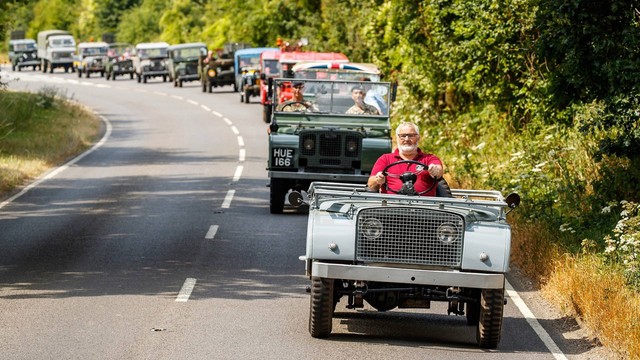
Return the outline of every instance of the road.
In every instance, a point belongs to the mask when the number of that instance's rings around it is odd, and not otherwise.
[[[25,193],[0,207],[0,358],[5,359],[369,359],[532,359],[599,358],[575,323],[549,311],[543,300],[516,278],[509,277],[516,290],[509,292],[500,346],[495,350],[482,350],[476,347],[474,328],[466,326],[464,317],[447,316],[441,305],[422,311],[393,310],[389,312],[347,311],[341,302],[334,318],[334,334],[327,340],[312,339],[308,334],[309,281],[304,275],[304,264],[297,259],[305,251],[306,215],[294,211],[278,216],[269,214],[266,165],[267,137],[257,97],[252,104],[242,104],[230,85],[204,94],[196,82],[177,88],[156,78],[145,84],[123,78],[111,82],[97,76],[79,79],[74,74],[29,72],[13,73],[4,66],[2,80],[11,77],[10,89],[33,91],[49,86],[92,109],[105,120],[105,137],[94,149],[38,182]]]

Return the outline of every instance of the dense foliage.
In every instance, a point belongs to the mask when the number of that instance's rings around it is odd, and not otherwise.
[[[522,220],[538,222],[557,230],[560,243],[577,251],[586,237],[592,240],[596,252],[609,248],[613,228],[621,216],[614,212],[603,214],[600,210],[612,202],[640,200],[640,156],[640,8],[636,0],[593,1],[589,0],[358,0],[264,0],[248,1],[180,0],[33,0],[24,2],[6,1],[0,4],[0,28],[5,39],[10,29],[23,28],[31,38],[48,27],[70,29],[81,42],[99,38],[106,33],[114,34],[119,42],[166,41],[170,43],[201,41],[216,49],[229,41],[246,42],[259,46],[272,46],[278,38],[291,39],[308,38],[311,50],[342,51],[354,61],[375,62],[383,69],[386,79],[399,82],[399,93],[393,121],[414,120],[425,129],[423,147],[444,157],[451,178],[456,185],[516,190],[524,196]]]

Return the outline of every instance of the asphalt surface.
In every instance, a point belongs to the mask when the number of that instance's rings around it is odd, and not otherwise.
[[[509,276],[514,288],[505,309],[502,340],[497,350],[481,350],[475,344],[475,329],[467,326],[464,317],[448,316],[444,307],[436,303],[431,310],[352,311],[339,304],[334,320],[332,336],[327,340],[312,339],[308,332],[309,295],[304,290],[309,284],[298,256],[304,254],[307,215],[294,211],[271,216],[268,205],[267,138],[258,97],[244,105],[230,86],[215,89],[212,94],[202,92],[197,81],[178,88],[154,78],[145,85],[123,77],[111,82],[96,75],[88,79],[65,73],[13,72],[4,65],[2,80],[11,79],[9,89],[37,92],[44,87],[55,87],[60,93],[89,107],[105,120],[104,137],[91,151],[38,181],[20,196],[0,203],[0,355],[1,359],[387,359],[391,358],[412,359],[602,359],[602,349],[594,348],[588,335],[572,319],[559,316],[522,278]]]

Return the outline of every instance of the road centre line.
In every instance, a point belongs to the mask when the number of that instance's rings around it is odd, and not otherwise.
[[[231,120],[225,117],[225,118],[222,119],[227,123],[227,124],[231,126],[233,124]]]
[[[505,286],[507,294],[514,303],[528,323],[552,354],[556,360],[567,360],[567,357],[562,352],[550,336],[537,320],[535,316],[509,282],[505,278]]]
[[[205,239],[213,239],[218,231],[219,225],[211,225],[208,231],[205,236]]]
[[[187,98],[187,102],[196,106],[199,106],[199,103],[195,101],[188,99]]]
[[[242,136],[239,136],[237,137],[239,146],[242,147],[244,146],[244,142]]]
[[[157,95],[163,96],[167,96],[169,94],[162,92],[156,91],[152,92]]]
[[[212,113],[218,117],[222,117],[224,116],[220,113],[216,111],[212,111]]]
[[[234,134],[238,135],[239,133],[238,129],[234,126],[232,124],[231,129],[234,133]]]
[[[187,278],[178,294],[178,295],[175,301],[178,302],[187,302],[192,292],[197,280],[194,278]]]
[[[241,148],[239,152],[239,160],[240,162],[244,162],[245,160],[246,154],[246,150],[243,148]]]
[[[243,165],[242,167],[241,165],[236,168],[236,171],[232,180],[232,182],[236,182],[239,181],[240,178],[243,170]]]
[[[235,193],[235,190],[232,189],[227,192],[227,193],[221,207],[224,208],[229,208],[233,197]]]
[[[172,98],[180,100],[184,100],[184,97],[176,95],[171,95]]]
[[[212,111],[211,110],[210,108],[205,105],[200,105],[202,109],[203,109],[208,112]]]

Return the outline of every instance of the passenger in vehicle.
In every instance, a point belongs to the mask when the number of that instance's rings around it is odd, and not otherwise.
[[[309,101],[305,101],[303,94],[305,85],[303,81],[294,81],[291,88],[292,92],[292,96],[291,100],[282,103],[277,106],[277,111],[294,112],[319,111],[316,105]]]
[[[413,185],[415,191],[419,193],[426,190],[432,189],[420,195],[427,196],[436,196],[436,192],[437,186],[433,186],[443,175],[443,166],[442,162],[436,155],[425,153],[418,147],[420,136],[419,128],[416,124],[409,122],[403,122],[396,128],[397,148],[394,152],[390,153],[384,154],[375,162],[367,185],[371,190],[378,191],[382,193],[393,193],[387,189],[397,190],[402,188],[404,182],[397,176],[407,172],[419,173],[416,181]],[[426,171],[420,171],[417,164],[412,163],[400,164],[388,168],[387,172],[390,176],[385,177],[382,172],[388,165],[403,160],[412,160],[425,164]]]
[[[365,90],[366,94],[364,100],[365,103],[375,107],[382,114],[386,115],[388,110],[386,102],[380,94],[376,90],[371,88],[371,84],[366,84],[366,82],[363,86]],[[367,77],[362,77],[357,80],[364,81],[371,81],[371,79]]]
[[[366,91],[362,85],[356,85],[351,88],[351,96],[354,102],[354,105],[346,111],[346,114],[369,115],[380,115],[380,111],[375,107],[364,102]]]

